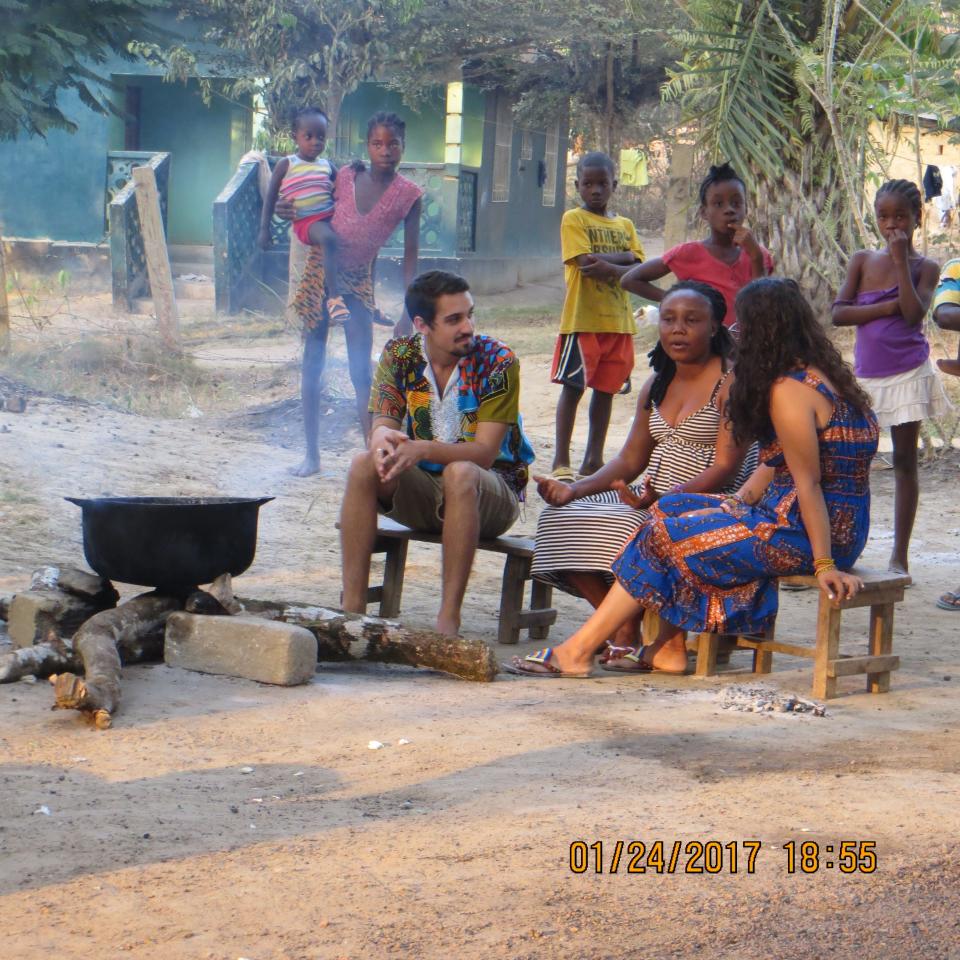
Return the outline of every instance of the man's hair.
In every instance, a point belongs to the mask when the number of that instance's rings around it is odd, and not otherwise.
[[[439,297],[446,295],[466,292],[470,289],[468,282],[462,277],[456,274],[439,270],[432,270],[419,274],[409,286],[405,294],[405,306],[411,320],[418,315],[429,327],[433,327],[436,314],[436,303]]]
[[[616,178],[616,172],[614,162],[610,156],[605,153],[597,151],[593,151],[585,154],[580,157],[577,163],[576,170],[576,175],[578,180],[583,170],[589,167],[593,168],[602,167],[609,171],[612,177]]]

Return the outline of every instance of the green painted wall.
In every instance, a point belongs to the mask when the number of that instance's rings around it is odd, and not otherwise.
[[[445,143],[445,91],[440,87],[414,110],[404,104],[400,94],[371,83],[364,83],[344,99],[340,117],[337,153],[340,157],[365,158],[367,121],[377,111],[393,111],[406,121],[406,138],[404,161],[443,163]]]
[[[212,203],[232,174],[242,153],[249,148],[251,124],[250,111],[223,98],[215,96],[209,107],[203,102],[196,80],[185,85],[165,83],[158,77],[127,76],[117,79],[126,84],[135,84],[141,88],[141,115],[139,151],[167,151],[172,155],[169,191],[168,239],[172,244],[212,244]],[[123,150],[123,134],[121,124],[113,124],[110,149]]]
[[[60,96],[61,107],[66,114],[80,122],[80,130],[75,134],[54,130],[49,132],[46,138],[35,137],[0,143],[0,227],[4,236],[87,242],[100,242],[105,236],[105,199],[107,119],[85,107],[72,92]]]

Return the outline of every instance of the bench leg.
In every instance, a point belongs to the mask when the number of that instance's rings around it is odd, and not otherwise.
[[[841,610],[835,607],[825,595],[821,594],[818,612],[816,644],[814,659],[814,673],[812,693],[816,699],[829,699],[836,696],[837,679],[828,675],[830,662],[837,659],[839,650]]]
[[[390,618],[397,616],[400,612],[401,598],[404,580],[408,543],[407,539],[390,539],[386,547],[386,552],[384,578],[379,609],[379,617]]]
[[[508,556],[505,563],[502,584],[498,634],[498,642],[504,644],[516,644],[519,640],[519,615],[522,609],[525,583],[530,577],[531,557]]]
[[[706,632],[698,635],[697,642],[697,655],[695,677],[708,677],[716,674],[717,655],[720,643],[720,635]]]
[[[753,652],[753,674],[768,674],[772,673],[773,653],[770,649],[755,648]],[[775,637],[775,624],[763,632],[763,640],[773,641]]]
[[[869,653],[874,656],[882,656],[891,654],[893,645],[894,603],[884,603],[871,606],[870,611],[869,636]],[[871,693],[879,693],[888,692],[890,688],[890,670],[876,673],[867,673],[867,691]]]
[[[552,601],[552,586],[532,578],[531,583],[531,599],[530,610],[535,611],[550,609]],[[529,627],[528,635],[531,640],[546,640],[549,636],[550,624],[544,624]]]

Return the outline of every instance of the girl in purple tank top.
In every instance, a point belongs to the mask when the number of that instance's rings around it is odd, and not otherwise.
[[[923,320],[929,308],[938,278],[938,264],[916,253],[911,239],[922,218],[922,200],[918,187],[908,180],[891,180],[880,186],[875,199],[876,221],[887,246],[880,251],[862,250],[852,256],[845,281],[831,310],[835,326],[856,326],[855,373],[871,397],[880,426],[891,428],[895,477],[895,516],[894,543],[888,568],[895,573],[908,572],[908,549],[919,497],[917,446],[921,420],[945,414],[951,407],[929,358],[929,344],[923,332]]]

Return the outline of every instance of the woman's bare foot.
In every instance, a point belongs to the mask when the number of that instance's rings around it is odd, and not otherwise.
[[[319,456],[308,454],[299,466],[287,470],[291,475],[297,477],[305,477],[313,475],[320,471],[320,461]]]
[[[960,359],[938,359],[937,364],[940,370],[945,373],[956,376],[960,376]]]

